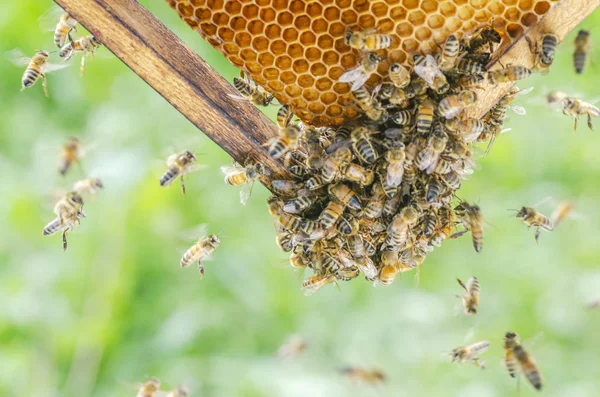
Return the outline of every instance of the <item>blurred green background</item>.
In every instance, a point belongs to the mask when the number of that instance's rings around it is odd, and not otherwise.
[[[521,87],[535,86],[534,92],[516,102],[527,107],[527,117],[510,116],[511,131],[498,138],[489,156],[479,159],[480,169],[462,186],[460,198],[479,202],[488,221],[483,253],[475,254],[468,236],[444,244],[426,259],[418,287],[410,272],[387,288],[374,288],[361,278],[341,285],[341,293],[330,286],[308,298],[300,290],[301,276],[285,266],[286,256],[278,250],[265,202],[267,191],[258,184],[247,208],[239,205],[239,189],[225,185],[218,166],[229,164],[230,158],[118,60],[112,57],[90,59],[83,79],[79,76],[77,55],[72,68],[49,75],[50,98],[44,98],[40,84],[19,93],[22,70],[5,61],[0,63],[0,163],[2,174],[0,209],[0,395],[39,396],[135,396],[135,383],[156,375],[167,389],[184,382],[195,396],[516,396],[516,385],[501,364],[503,334],[510,329],[520,333],[542,371],[546,396],[596,396],[600,394],[600,313],[587,311],[585,304],[600,296],[599,205],[600,137],[583,123],[574,135],[570,118],[545,108],[543,96],[554,88],[591,100],[599,95],[600,31],[596,30],[592,67],[580,77],[571,68],[574,32],[564,42],[549,76],[535,75]],[[107,188],[85,206],[88,217],[70,237],[68,252],[62,252],[60,236],[42,237],[41,229],[52,217],[53,199],[82,176],[76,167],[64,178],[55,171],[60,147],[67,137],[75,135],[93,147],[82,163],[87,175],[103,177]],[[50,5],[50,1],[23,0],[0,3],[0,53],[19,47],[28,55],[40,48],[52,49],[52,33],[40,33],[37,19]],[[535,204],[549,196],[557,201],[576,199],[579,218],[564,223],[553,233],[544,233],[538,246],[529,230],[506,209]],[[206,278],[200,282],[196,268],[180,269],[179,256],[189,244],[179,233],[204,222],[214,234],[224,229],[226,237],[206,267]],[[230,81],[238,72],[179,19],[163,0],[141,1]],[[200,153],[199,162],[208,166],[187,179],[188,196],[184,199],[177,184],[168,190],[158,185],[166,154],[189,147]],[[482,284],[481,311],[474,319],[456,315],[460,288],[454,279],[476,275]],[[484,356],[487,372],[470,365],[451,365],[445,353],[460,345],[488,338],[493,345]],[[390,381],[378,389],[350,383],[336,371],[347,364],[385,370]],[[306,353],[295,360],[279,361],[273,355],[290,334],[301,334],[311,345]],[[600,24],[599,11],[581,25],[589,28]],[[520,396],[535,395],[533,389],[522,381]],[[548,202],[538,208],[549,215],[553,206]]]

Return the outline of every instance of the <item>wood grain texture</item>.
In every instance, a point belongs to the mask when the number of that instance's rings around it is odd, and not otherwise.
[[[539,23],[525,33],[533,42],[539,40],[544,33],[555,33],[561,40],[579,24],[600,5],[600,0],[564,0],[549,11]],[[503,68],[500,64],[505,65],[521,65],[532,69],[536,57],[532,53],[524,35],[502,49],[496,59],[491,62],[489,69],[493,70]],[[488,83],[482,85],[485,95],[481,95],[476,107],[469,108],[464,112],[465,117],[480,118],[508,91],[513,84],[509,83],[493,86]]]
[[[277,126],[250,103],[229,98],[227,94],[238,94],[235,89],[147,10],[134,0],[54,0],[96,37],[112,52],[190,121],[236,160],[243,163],[247,158],[263,163],[272,170],[272,179],[289,178],[289,174],[282,164],[270,158],[263,144],[269,139],[277,135]]]

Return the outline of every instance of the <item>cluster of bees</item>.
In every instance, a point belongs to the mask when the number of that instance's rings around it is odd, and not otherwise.
[[[188,397],[188,390],[183,386],[178,386],[174,389],[170,391],[166,394],[160,390],[161,383],[159,379],[155,378],[149,378],[148,380],[140,384],[136,397],[154,397],[160,395],[166,395],[166,397]]]

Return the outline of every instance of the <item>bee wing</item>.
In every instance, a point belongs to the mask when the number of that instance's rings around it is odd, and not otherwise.
[[[227,94],[227,96],[235,100],[244,101],[250,101],[250,98],[245,97],[243,96],[231,94]]]
[[[43,68],[44,73],[49,73],[66,68],[71,66],[71,64],[69,63],[55,64],[47,63]]]
[[[253,186],[254,185],[254,181],[251,182],[244,185],[243,185],[240,191],[240,201],[243,206],[247,206],[246,205],[251,195]]]
[[[187,242],[193,242],[197,241],[208,234],[208,224],[200,224],[184,229],[177,233],[179,237],[183,240]],[[191,246],[187,245],[186,250]]]
[[[19,49],[14,49],[5,53],[5,58],[12,63],[17,66],[26,66],[30,63],[31,59],[30,57],[25,56],[25,54]]]
[[[226,176],[237,175],[242,173],[245,172],[245,168],[240,166],[241,165],[234,165],[232,166],[223,166],[222,165],[221,170]]]
[[[63,9],[56,5],[53,5],[46,10],[38,19],[39,26],[42,31],[55,31],[61,17],[65,12]]]
[[[362,66],[359,66],[355,68],[350,70],[349,70],[344,73],[339,77],[339,81],[342,82],[348,83],[353,82],[360,78],[365,74],[364,70]]]
[[[508,108],[512,110],[515,114],[520,115],[526,115],[526,111],[524,107],[519,105],[508,105]]]
[[[532,86],[525,89],[520,90],[516,95],[521,96],[521,95],[525,95],[532,91],[535,88]]]

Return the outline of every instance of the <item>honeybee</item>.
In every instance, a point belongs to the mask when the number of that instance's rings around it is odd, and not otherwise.
[[[249,80],[245,79],[246,78],[235,77],[233,81],[234,86],[241,95],[236,95],[228,94],[232,99],[248,101],[257,106],[269,106],[274,99],[274,96],[268,93],[261,87],[257,85],[253,86],[252,85]]]
[[[434,107],[432,103],[428,101],[420,104],[418,108],[417,119],[417,133],[423,135],[427,135],[430,133],[433,122]]]
[[[39,50],[32,58],[26,57],[20,50],[16,49],[11,51],[6,55],[8,59],[17,66],[27,66],[22,77],[22,84],[21,91],[33,86],[40,78],[42,81],[42,85],[45,96],[49,98],[49,93],[47,87],[47,74],[68,67],[68,64],[53,64],[49,62],[49,54],[47,51]]]
[[[588,55],[591,49],[590,31],[586,30],[579,30],[575,40],[575,50],[573,56],[575,70],[577,74],[582,74],[586,68]]]
[[[361,202],[359,198],[354,191],[353,191],[346,185],[342,183],[337,183],[328,187],[328,193],[336,198],[345,205],[355,210],[361,210],[362,206]]]
[[[281,226],[285,229],[293,231],[297,231],[301,229],[303,222],[302,218],[282,212],[278,216],[278,221]]]
[[[451,358],[452,362],[460,362],[458,363],[470,362],[483,369],[485,369],[485,363],[477,357],[484,353],[490,348],[491,342],[487,341],[480,341],[467,346],[462,346],[455,349],[450,353]]]
[[[334,275],[329,274],[325,275],[318,273],[304,280],[302,286],[304,290],[304,295],[308,296],[313,294],[326,285],[335,281],[336,279]]]
[[[481,252],[483,247],[483,242],[484,232],[483,227],[484,219],[480,207],[474,204],[472,205],[462,201],[455,209],[456,214],[465,229],[451,236],[451,238],[457,238],[470,231],[472,236],[473,246],[476,252]]]
[[[38,20],[42,30],[54,32],[54,44],[60,49],[66,41],[68,35],[72,30],[76,30],[77,21],[66,12],[59,7],[52,6],[42,14]]]
[[[454,69],[459,52],[460,47],[460,43],[457,37],[453,34],[448,37],[446,41],[438,60],[438,66],[441,71],[445,72],[449,72]]]
[[[562,107],[563,113],[572,117],[574,121],[574,131],[576,131],[577,125],[578,120],[580,115],[587,115],[587,123],[590,130],[593,130],[592,117],[600,117],[600,109],[597,107],[587,102],[571,97],[567,97],[562,101],[563,109]]]
[[[284,106],[280,107],[277,113],[276,118],[278,126],[282,129],[286,128],[289,124],[293,116],[293,114],[289,105],[282,105]]]
[[[298,196],[286,202],[282,210],[291,214],[297,214],[301,213],[310,207],[316,202],[318,198],[315,194],[311,194],[311,191],[306,191],[302,190],[298,192]]]
[[[468,143],[476,141],[481,134],[484,130],[486,126],[485,122],[478,119],[471,118],[463,120],[452,119],[446,120],[445,125],[449,131],[458,133],[460,137],[464,142]]]
[[[354,263],[358,269],[362,272],[367,280],[371,281],[377,278],[378,271],[372,259],[368,257],[363,257],[365,258],[360,258]],[[366,253],[369,254],[369,252]]]
[[[375,101],[375,100],[371,94],[365,86],[361,86],[361,87],[354,91],[354,95],[357,104],[363,111],[368,118],[373,121],[378,121],[383,118],[384,112],[379,103]]]
[[[483,64],[468,58],[463,58],[457,63],[456,68],[456,72],[467,75],[484,75],[486,72],[486,66]],[[469,81],[473,81],[471,78]],[[479,80],[481,79],[476,79]]]
[[[466,292],[461,296],[465,315],[472,315],[476,314],[478,309],[479,303],[479,298],[480,286],[479,282],[477,278],[473,276],[468,280],[466,286],[460,279],[456,278],[459,284]]]
[[[523,374],[533,386],[536,390],[541,390],[542,386],[542,380],[536,365],[529,354],[520,343],[519,336],[513,332],[507,332],[504,338],[505,360],[505,364],[510,376],[514,378],[518,376],[519,372]]]
[[[83,199],[77,192],[70,192],[60,199],[56,204],[53,211],[56,216],[56,218],[45,226],[43,230],[43,235],[52,235],[59,231],[62,231],[63,250],[67,250],[67,233],[71,231],[80,224],[80,219],[86,216],[83,210]]]
[[[276,356],[280,359],[294,358],[299,356],[306,351],[309,346],[305,339],[304,339],[298,335],[293,335],[282,345],[281,345],[277,351]]]
[[[197,242],[185,252],[180,261],[180,265],[183,269],[189,266],[194,262],[197,261],[200,274],[202,279],[204,276],[204,269],[203,264],[204,260],[208,259],[220,245],[220,238],[216,235],[208,235],[200,238]]]
[[[573,211],[574,205],[574,201],[568,200],[569,201],[564,201],[559,204],[551,215],[550,219],[555,229],[564,219],[565,221]]]
[[[522,80],[529,77],[531,74],[531,70],[523,66],[510,66],[505,68],[491,71],[487,72],[487,79],[493,84],[497,84]]]
[[[377,369],[373,370],[367,370],[362,368],[354,367],[347,367],[345,368],[341,368],[340,372],[351,380],[363,382],[374,386],[379,385],[385,382],[386,377],[383,371]]]
[[[103,181],[99,178],[87,178],[76,182],[73,187],[73,191],[81,196],[89,195],[93,195],[97,194],[99,190],[104,188]]]
[[[390,80],[395,87],[400,89],[404,89],[410,84],[411,80],[410,72],[402,65],[398,63],[395,63],[390,65],[388,73]]]
[[[89,54],[93,54],[102,44],[98,39],[91,35],[84,36],[74,41],[69,34],[69,42],[62,47],[59,52],[59,56],[67,61],[76,53],[79,52],[83,53],[81,62],[80,71],[81,75],[83,75],[85,69],[85,65],[86,59]]]
[[[391,114],[391,120],[395,123],[399,125],[404,126],[412,125],[414,121],[414,110],[412,109],[402,109],[404,110],[399,110]]]
[[[392,247],[395,249],[401,249],[408,243],[408,234],[409,228],[417,222],[419,218],[418,212],[413,207],[404,207],[393,219],[387,228],[387,232],[385,242],[386,247]]]
[[[372,164],[378,159],[378,154],[375,148],[371,142],[369,138],[370,131],[364,127],[359,127],[354,129],[351,133],[352,148],[357,157],[363,162],[368,164]]]
[[[331,199],[319,216],[318,221],[324,230],[328,230],[330,228],[334,226],[337,221],[344,211],[345,207],[343,203],[336,199]]]
[[[426,199],[428,203],[435,203],[442,193],[444,188],[441,184],[437,175],[432,175],[429,179],[426,186]]]
[[[341,147],[329,155],[326,159],[322,169],[321,170],[321,175],[324,183],[331,183],[341,171],[342,167],[349,163],[352,159],[352,154],[351,150],[347,147]]]
[[[456,190],[460,187],[461,183],[461,178],[457,172],[453,171],[449,171],[449,172],[442,174],[440,174],[440,179],[449,187]]]
[[[404,149],[404,145],[390,149],[385,153],[386,167],[384,185],[392,188],[396,188],[401,185],[404,173],[404,162],[406,158],[405,150]]]
[[[414,72],[420,77],[433,89],[438,93],[442,94],[448,91],[449,85],[445,76],[439,68],[434,57],[430,55],[423,56],[421,55],[416,55],[413,57],[414,63]]]
[[[344,178],[350,181],[359,183],[364,186],[368,186],[372,184],[374,180],[375,174],[372,170],[369,170],[357,164],[353,163],[348,163],[341,168],[341,171]]]
[[[136,397],[154,397],[156,393],[160,390],[160,385],[161,383],[159,379],[155,378],[150,378],[145,382],[141,384]]]
[[[188,396],[188,392],[186,388],[183,386],[177,386],[177,387],[169,392],[166,396],[167,397],[186,397]]]
[[[382,59],[377,53],[371,52],[364,57],[360,65],[353,69],[347,71],[339,77],[339,81],[343,83],[352,83],[351,91],[355,91],[364,85],[371,75],[376,71],[378,66]]]
[[[371,219],[378,218],[382,216],[383,211],[385,203],[385,193],[383,187],[379,184],[374,184],[372,189],[371,196],[369,200],[365,206],[362,213],[365,218]]]
[[[399,273],[399,269],[397,265],[396,266],[388,264],[380,266],[380,269],[377,282],[383,286],[387,286],[391,285]],[[382,255],[389,253],[397,253],[397,251],[382,251]]]
[[[304,146],[307,152],[305,164],[308,169],[317,169],[322,167],[324,162],[324,152],[321,141],[323,140],[321,133],[316,129],[312,127],[308,127],[305,131],[304,136]]]
[[[550,33],[545,33],[538,42],[532,42],[527,35],[525,38],[529,45],[532,53],[536,55],[535,67],[543,72],[547,72],[552,64],[553,63],[559,39],[557,35]]]
[[[235,186],[243,186],[240,192],[240,201],[242,205],[246,205],[251,195],[253,185],[260,176],[268,174],[266,169],[261,163],[252,164],[248,164],[244,167],[236,163],[232,166],[226,167],[225,166],[221,167],[221,171],[225,174],[225,182],[230,185]]]
[[[539,237],[541,233],[541,230],[552,231],[554,228],[552,221],[545,216],[534,209],[529,207],[522,207],[517,214],[517,218],[522,218],[525,224],[529,227],[536,227],[536,231],[535,236],[536,243],[539,243]]]
[[[160,186],[169,187],[175,179],[179,176],[180,178],[182,192],[185,196],[186,191],[184,181],[184,176],[189,173],[196,171],[199,167],[193,164],[195,163],[197,157],[189,151],[185,151],[170,155],[167,159],[166,164],[168,168],[159,180]]]
[[[472,91],[467,90],[459,92],[458,94],[447,96],[441,100],[438,106],[438,111],[441,116],[450,119],[456,117],[463,109],[475,103],[477,99],[477,95]]]
[[[551,92],[547,94],[546,99],[549,107],[552,108],[558,108],[563,106],[563,102],[568,96],[569,95],[565,93],[560,91],[551,91]]]
[[[471,74],[467,75],[464,75],[460,77],[460,86],[464,88],[478,88],[485,78],[482,74]]]
[[[277,179],[271,181],[271,189],[277,194],[283,197],[291,197],[296,195],[298,191],[303,187],[302,183],[290,180],[281,180]]]
[[[365,51],[374,51],[384,49],[388,47],[392,44],[392,37],[385,34],[378,34],[370,29],[360,32],[355,32],[348,30],[345,36],[345,41],[347,45],[354,49]]]
[[[274,159],[278,159],[280,158],[289,151],[297,149],[299,141],[302,136],[303,132],[301,128],[297,125],[288,125],[286,128],[280,129],[280,133],[278,138],[272,138],[268,143],[269,147],[268,152],[270,156]]]
[[[448,140],[445,135],[440,136],[434,135],[429,140],[427,146],[420,151],[418,153],[415,160],[415,165],[420,171],[427,170],[428,175],[432,173],[436,166],[441,153],[444,151]]]
[[[81,143],[77,137],[72,137],[63,145],[59,162],[59,173],[64,176],[70,168],[71,164],[75,162],[79,163],[80,160],[83,155],[83,149]]]

